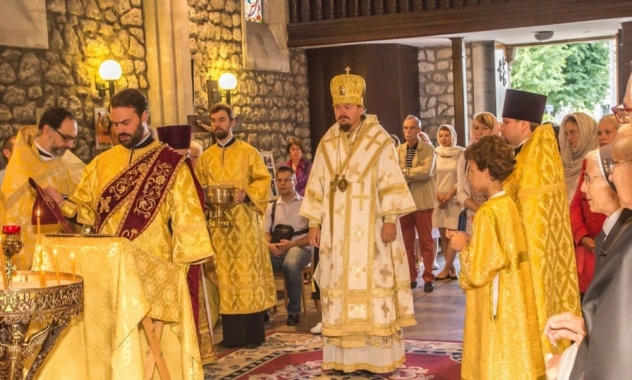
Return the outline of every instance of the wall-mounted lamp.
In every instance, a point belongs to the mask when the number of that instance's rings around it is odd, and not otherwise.
[[[121,66],[117,61],[113,60],[107,60],[102,62],[99,68],[99,74],[101,78],[109,83],[109,88],[106,89],[105,85],[102,83],[96,83],[96,88],[98,92],[99,97],[104,97],[107,89],[111,97],[115,92],[114,82],[118,81],[122,75],[122,70]]]
[[[222,74],[217,81],[213,80],[208,80],[207,84],[210,101],[210,105],[220,102],[225,98],[225,102],[230,105],[231,103],[231,92],[236,89],[238,80],[236,76],[232,73],[227,72]]]

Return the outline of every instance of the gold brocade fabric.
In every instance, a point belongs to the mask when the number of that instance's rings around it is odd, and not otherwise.
[[[248,314],[262,311],[273,306],[276,302],[276,294],[269,252],[264,240],[262,216],[269,201],[271,185],[271,177],[261,157],[256,149],[243,141],[236,140],[225,149],[215,144],[201,154],[195,172],[202,186],[218,184],[231,184],[239,188],[244,188],[250,201],[237,205],[224,213],[233,226],[226,228],[212,228],[211,239],[216,256],[215,261],[217,278],[220,296],[220,314]]]
[[[36,242],[37,227],[31,224],[32,210],[35,196],[28,182],[28,178],[32,177],[41,187],[50,186],[65,194],[72,194],[80,180],[82,171],[86,165],[68,150],[61,156],[48,161],[43,161],[33,141],[39,131],[37,127],[25,127],[18,132],[11,160],[7,166],[4,179],[2,183],[2,189],[6,202],[6,224],[17,224],[22,226],[22,236],[24,247],[17,261],[19,269],[31,269]],[[56,233],[62,229],[59,224],[41,226],[42,233]]]
[[[57,250],[57,264],[61,272],[72,273],[71,252],[75,254],[75,272],[84,278],[84,313],[73,320],[61,334],[59,340],[47,358],[37,379],[71,380],[76,379],[143,379],[145,356],[148,349],[145,333],[139,324],[144,316],[150,316],[165,322],[161,340],[161,345],[172,379],[204,379],[184,266],[167,262],[156,257],[124,238],[90,237],[43,237],[42,242],[47,263],[52,264],[46,269],[53,272],[55,264],[53,249]],[[155,370],[154,378],[160,378]]]
[[[401,327],[416,325],[405,250],[398,222],[396,240],[388,244],[382,243],[381,232],[385,217],[393,217],[415,211],[415,206],[398,163],[390,137],[373,116],[369,115],[360,128],[352,149],[345,133],[341,133],[337,124],[330,128],[320,142],[314,161],[300,213],[321,226],[320,259],[315,276],[321,291],[323,334],[325,338],[325,353],[332,351],[332,355],[324,355],[323,367],[347,370],[365,369],[382,372],[391,371],[403,362],[403,350],[399,344]],[[331,185],[336,176],[344,176],[349,183],[344,192]]]
[[[207,281],[203,275],[201,275],[199,281],[198,304],[199,304],[198,319],[198,341],[200,348],[201,361],[203,365],[214,363],[217,359],[217,358],[213,343],[213,333],[212,335],[213,322],[217,321],[217,316],[215,315],[218,308],[214,310],[212,309],[213,305],[209,303],[210,308],[208,310],[206,305],[204,287],[208,285],[202,283]]]
[[[535,293],[539,330],[543,332],[547,320],[550,316],[567,311],[580,316],[580,305],[574,247],[571,231],[563,168],[554,133],[550,124],[538,127],[525,143],[516,158],[517,163],[513,173],[504,183],[504,187],[508,194],[515,202],[520,214],[525,230]],[[540,335],[544,354],[551,353],[558,354],[571,344],[567,341],[558,341],[557,347],[552,347],[546,336]]]
[[[476,213],[474,219],[473,236],[467,248],[460,253],[461,270],[459,282],[466,294],[466,304],[461,373],[461,378],[473,380],[520,379],[544,379],[545,368],[536,316],[535,300],[524,232],[517,208],[512,200],[506,195],[499,195],[483,203]],[[498,276],[497,310],[494,317],[493,300],[493,281]]]
[[[187,165],[181,165],[174,181],[154,218],[143,232],[135,238],[134,242],[145,250],[164,260],[176,263],[194,262],[211,256],[213,253],[203,211],[194,186],[193,176]],[[98,155],[85,169],[81,180],[70,200],[76,204],[76,209],[70,201],[62,203],[62,210],[68,217],[77,211],[77,221],[83,224],[93,225],[95,218],[95,211],[101,194],[109,183],[131,163],[161,143],[155,141],[144,148],[131,150],[119,145]],[[103,226],[101,233],[115,235],[130,204],[131,198],[128,203],[114,210]]]

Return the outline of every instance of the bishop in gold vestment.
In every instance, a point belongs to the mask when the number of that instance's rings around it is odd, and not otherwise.
[[[543,125],[538,127],[523,145],[516,157],[517,162],[513,174],[504,182],[504,187],[510,197],[515,201],[525,228],[528,252],[530,258],[539,327],[539,331],[543,331],[548,317],[564,312],[571,312],[580,316],[580,306],[577,275],[574,251],[574,244],[570,227],[570,220],[563,169],[554,132],[550,125]],[[544,354],[551,353],[561,353],[571,342],[558,342],[557,347],[553,347],[545,336],[540,335]]]
[[[474,217],[474,231],[471,242],[460,254],[461,269],[459,283],[466,292],[466,303],[461,380],[503,379],[544,379],[544,365],[537,320],[530,266],[522,223],[515,204],[506,194],[498,193],[481,205]],[[494,309],[495,286],[497,305]]]
[[[35,125],[22,128],[18,133],[12,157],[7,166],[5,177],[2,183],[2,189],[6,202],[6,224],[17,224],[22,226],[24,247],[20,256],[17,260],[20,269],[30,269],[33,263],[33,254],[35,249],[37,229],[31,222],[32,211],[35,198],[28,181],[29,177],[33,178],[38,185],[54,187],[64,194],[72,194],[80,180],[82,171],[86,165],[69,150],[57,157],[45,157],[34,142],[40,130]],[[61,228],[59,224],[41,225],[41,233],[58,233]]]
[[[314,275],[321,290],[323,333],[324,342],[323,368],[342,370],[348,372],[363,369],[378,373],[390,372],[405,362],[402,327],[416,325],[407,259],[400,229],[392,242],[384,243],[380,234],[385,223],[397,223],[397,216],[415,211],[415,205],[399,166],[390,136],[379,124],[375,115],[369,115],[361,123],[350,138],[341,129],[338,123],[332,126],[321,140],[315,157],[300,213],[310,220],[310,225],[321,225],[320,246],[320,261]],[[343,178],[347,183],[339,185]]]

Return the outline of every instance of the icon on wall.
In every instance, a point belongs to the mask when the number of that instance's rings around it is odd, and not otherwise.
[[[96,150],[103,150],[111,148],[114,144],[113,143],[113,137],[111,134],[112,130],[111,129],[109,116],[108,112],[106,108],[94,108],[95,126],[95,132]]]

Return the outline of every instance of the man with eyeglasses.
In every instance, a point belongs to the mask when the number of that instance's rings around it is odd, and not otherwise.
[[[504,188],[516,203],[524,226],[533,283],[539,329],[543,331],[549,316],[568,311],[578,316],[580,312],[580,306],[574,244],[571,231],[563,165],[558,149],[555,135],[550,125],[541,125],[547,98],[543,95],[517,90],[507,89],[502,114],[501,134],[515,149],[515,158],[517,162],[513,172],[504,182]],[[570,341],[561,341],[554,348],[545,336],[541,336],[542,351],[545,355],[559,353],[570,345]]]
[[[300,323],[301,300],[303,296],[301,283],[303,279],[300,271],[310,263],[313,250],[308,241],[308,220],[299,214],[300,209],[303,199],[296,191],[296,174],[292,167],[283,165],[278,168],[276,176],[276,183],[279,191],[280,197],[268,205],[264,219],[265,238],[267,243],[274,272],[283,271],[288,297],[287,311],[288,315],[287,326],[294,326]]]
[[[19,260],[20,269],[30,269],[32,265],[33,254],[36,242],[36,227],[31,224],[34,203],[36,198],[31,191],[28,181],[29,177],[33,178],[40,187],[48,186],[55,187],[65,194],[71,194],[78,185],[85,164],[69,150],[75,147],[78,136],[78,128],[75,115],[69,110],[63,107],[54,107],[46,110],[41,116],[38,126],[28,126],[21,129],[18,133],[13,151],[12,157],[7,166],[5,177],[2,183],[2,191],[6,199],[6,223],[21,225],[25,231],[23,235],[25,261]],[[41,230],[42,234],[60,232],[61,226],[47,207],[41,207]]]

